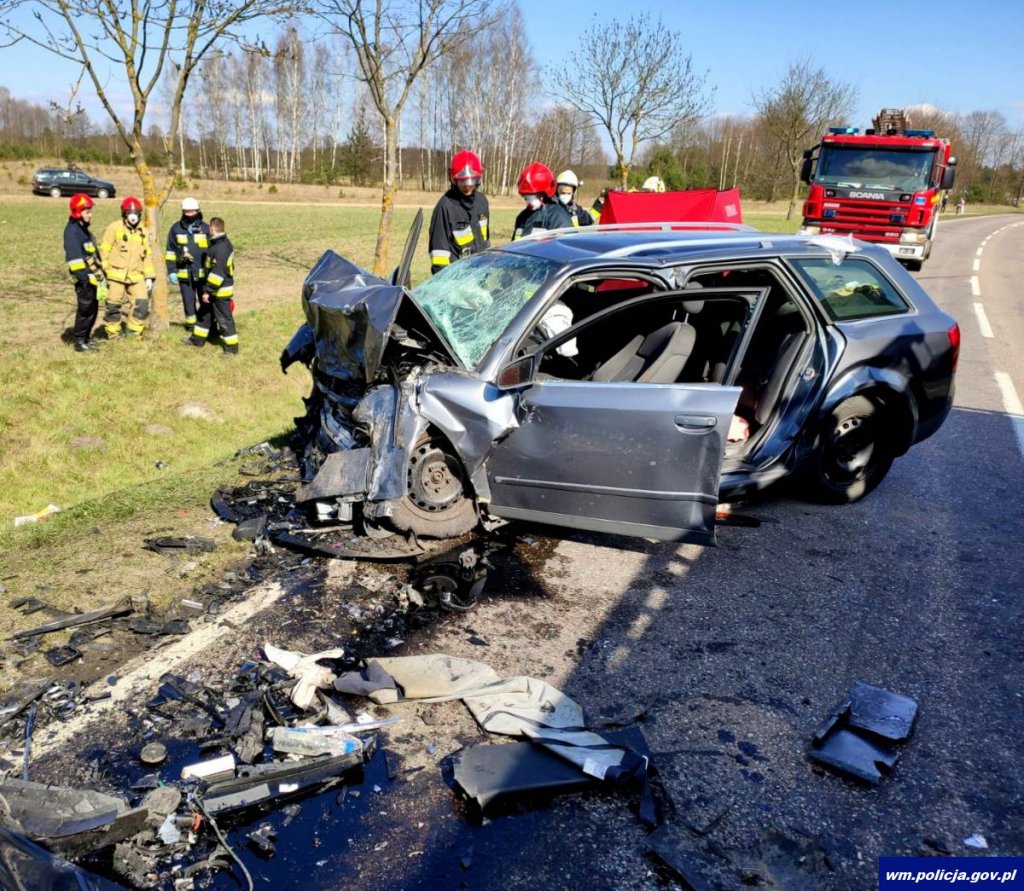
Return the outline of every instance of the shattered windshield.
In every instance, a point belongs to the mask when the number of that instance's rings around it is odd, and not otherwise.
[[[495,251],[472,256],[461,260],[419,285],[411,295],[446,340],[460,361],[468,368],[475,368],[489,349],[519,311],[560,266],[557,262],[523,255]]]
[[[818,184],[836,186],[842,188],[871,188],[906,191],[914,191],[928,188],[934,157],[934,151],[906,151],[859,148],[841,148],[831,146],[822,148],[814,180]]]

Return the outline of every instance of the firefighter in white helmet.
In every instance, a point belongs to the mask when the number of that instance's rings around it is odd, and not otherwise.
[[[170,227],[167,239],[165,261],[170,287],[179,286],[183,304],[185,326],[189,331],[194,327],[205,284],[205,259],[210,237],[210,230],[202,215],[199,201],[194,197],[188,196],[181,201],[181,218]]]
[[[588,226],[596,222],[600,217],[601,207],[600,197],[589,210],[584,208],[577,203],[577,193],[581,182],[572,170],[564,170],[556,177],[556,200],[564,206],[571,216],[573,227]]]
[[[641,192],[662,193],[666,191],[665,183],[663,181],[660,177],[651,175],[645,180],[640,189]]]

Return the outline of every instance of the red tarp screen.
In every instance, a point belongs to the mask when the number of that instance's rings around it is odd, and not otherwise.
[[[599,222],[603,224],[649,222],[706,222],[743,223],[739,189],[720,191],[713,189],[701,189],[657,193],[610,191],[607,196]]]

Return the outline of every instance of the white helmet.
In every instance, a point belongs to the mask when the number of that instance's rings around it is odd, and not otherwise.
[[[556,185],[567,185],[571,186],[575,189],[580,186],[580,182],[575,173],[571,170],[566,170],[557,175]]]
[[[661,178],[656,176],[649,176],[643,183],[640,190],[644,192],[665,192],[665,185]]]
[[[200,211],[200,202],[195,197],[187,196],[181,202],[181,209],[183,212],[188,211]]]

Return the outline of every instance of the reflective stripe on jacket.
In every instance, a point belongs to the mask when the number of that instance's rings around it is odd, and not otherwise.
[[[100,247],[100,253],[104,271],[109,280],[129,284],[155,277],[152,255],[147,234],[141,226],[134,229],[129,228],[122,220],[111,223],[105,231]]]
[[[233,246],[225,233],[211,236],[205,259],[207,290],[211,297],[228,299],[234,296],[234,259]]]
[[[429,231],[429,248],[432,272],[436,272],[458,259],[489,248],[489,204],[487,198],[477,188],[470,197],[464,195],[453,185],[439,200],[432,214]]]
[[[165,253],[165,264],[169,276],[176,276],[181,280],[188,280],[190,266],[193,280],[200,281],[205,275],[205,255],[209,245],[210,232],[208,226],[199,214],[196,218],[190,220],[183,217],[174,223],[169,229]],[[186,250],[192,257],[192,264],[188,263],[184,257]]]
[[[99,257],[88,225],[82,220],[69,219],[64,231],[64,249],[70,275],[76,280],[96,285],[98,281],[96,273],[100,271]]]

